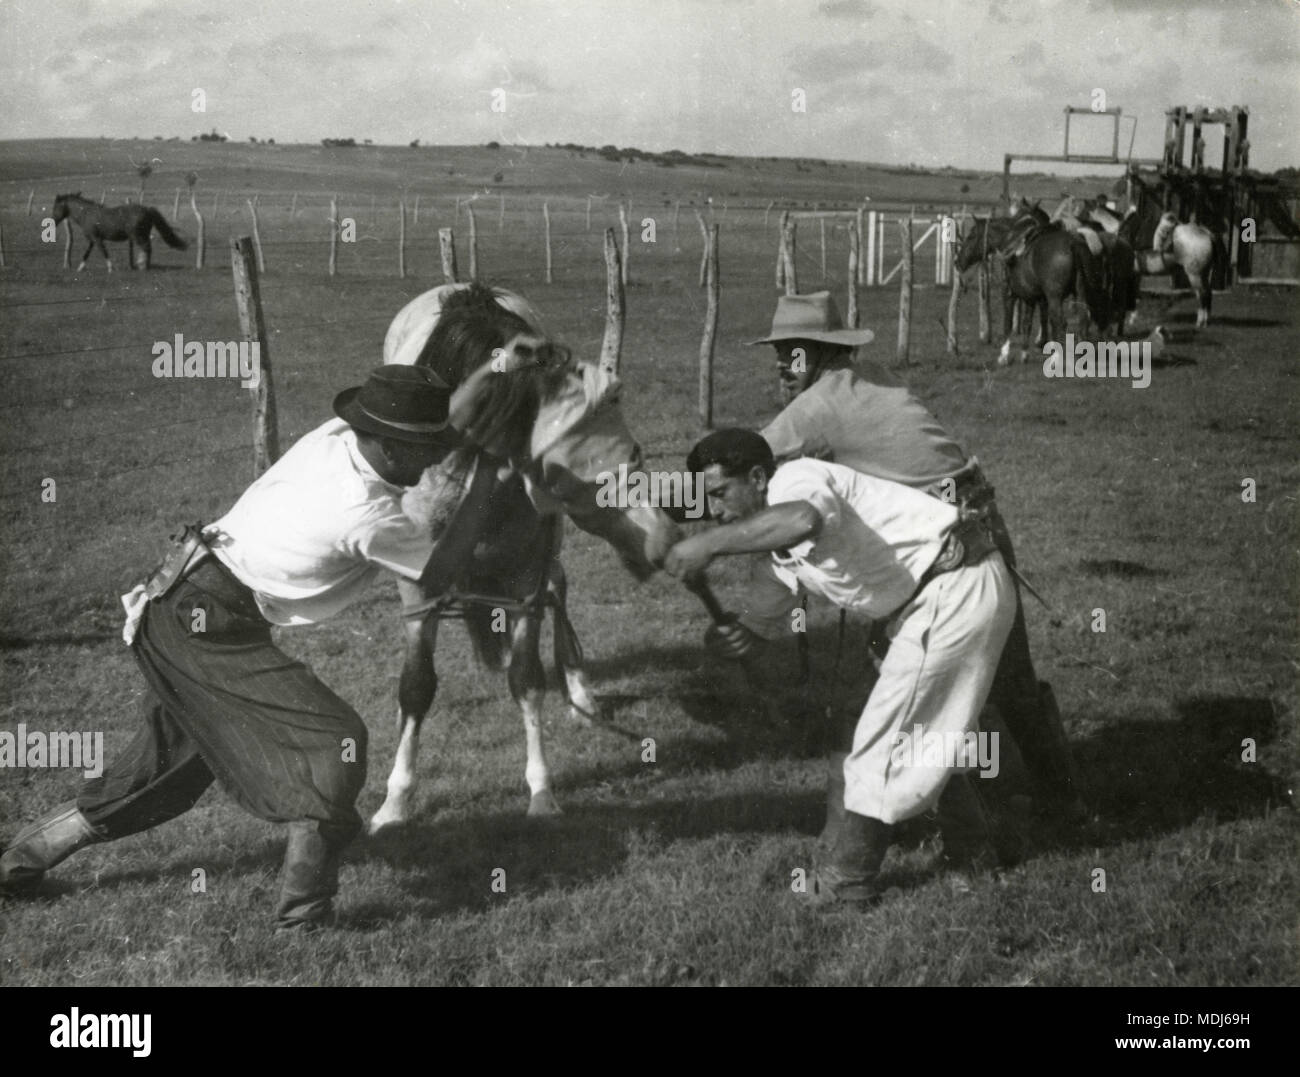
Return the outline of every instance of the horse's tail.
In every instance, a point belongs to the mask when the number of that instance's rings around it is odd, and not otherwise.
[[[464,620],[475,656],[482,665],[489,669],[496,670],[503,668],[511,634],[493,629],[493,621],[497,616],[492,609],[477,603],[467,603],[464,608]]]
[[[147,220],[159,233],[163,239],[170,247],[185,250],[188,246],[188,242],[177,234],[171,227],[159,211],[152,207],[145,207]]]

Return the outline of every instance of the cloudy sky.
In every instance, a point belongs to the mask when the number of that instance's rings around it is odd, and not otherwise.
[[[0,51],[8,77],[0,94],[0,138],[189,135],[215,127],[233,137],[313,142],[328,136],[400,143],[554,142],[998,168],[1004,151],[1059,153],[1064,105],[1089,107],[1097,90],[1137,119],[1135,155],[1158,156],[1166,105],[1250,105],[1251,165],[1267,170],[1300,162],[1300,2],[1293,0],[406,0],[0,0]],[[1109,136],[1097,122],[1078,126],[1077,151],[1109,149]],[[1213,129],[1207,163],[1218,164],[1219,133]],[[204,90],[206,113],[193,112],[194,90]],[[806,112],[794,111],[796,89],[806,95]]]

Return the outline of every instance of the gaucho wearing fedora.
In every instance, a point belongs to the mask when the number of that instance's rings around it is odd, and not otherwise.
[[[19,832],[0,857],[0,894],[31,892],[47,870],[80,848],[152,828],[189,810],[214,779],[245,810],[264,820],[289,824],[285,869],[277,910],[277,927],[290,930],[315,927],[331,920],[340,852],[362,826],[354,803],[365,781],[367,732],[355,710],[272,642],[271,627],[310,624],[329,618],[357,599],[382,569],[412,578],[445,570],[443,545],[436,558],[430,534],[402,514],[401,494],[460,441],[447,419],[450,390],[424,368],[390,365],[374,369],[363,386],[346,390],[334,400],[335,418],[303,437],[244,493],[225,516],[205,528],[187,528],[172,554],[150,578],[123,599],[128,608],[126,638],[148,683],[141,728],[101,777],[86,782],[77,798]],[[467,495],[471,502],[487,495],[481,486]]]
[[[853,349],[874,339],[871,330],[846,328],[829,292],[780,297],[770,333],[751,345],[773,344],[786,408],[761,432],[778,463],[803,456],[829,460],[870,476],[903,484],[957,504],[963,511],[979,514],[987,524],[1007,565],[1016,565],[1011,539],[980,467],[901,381],[872,361],[852,361]],[[1018,599],[1015,618],[989,695],[1018,745],[1043,808],[1077,818],[1084,811],[1055,700],[1047,683],[1039,683],[1031,660],[1023,610]],[[767,637],[788,626],[793,595],[769,573],[760,568],[753,582],[747,610],[741,613],[742,628],[732,631],[732,651],[747,651],[755,641],[745,628]],[[842,812],[843,753],[832,754],[826,839],[832,840]]]

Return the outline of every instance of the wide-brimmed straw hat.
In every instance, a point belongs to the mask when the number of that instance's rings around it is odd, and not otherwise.
[[[378,367],[370,373],[364,385],[347,389],[337,395],[333,403],[333,412],[355,429],[396,440],[426,443],[460,440],[448,420],[451,391],[432,371],[423,367],[391,364]]]
[[[874,339],[874,333],[868,329],[847,329],[829,290],[815,293],[779,296],[770,334],[762,339],[747,342],[751,345],[768,344],[784,340],[801,339],[852,346],[865,345]]]

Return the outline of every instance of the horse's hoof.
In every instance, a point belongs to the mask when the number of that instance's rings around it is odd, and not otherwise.
[[[529,818],[541,818],[560,816],[563,812],[550,789],[546,789],[532,795],[527,814]]]
[[[570,703],[568,711],[571,723],[584,727],[590,727],[598,723],[602,724],[607,721],[607,717],[598,704],[593,704],[588,708],[582,707],[575,703]]]
[[[372,817],[367,826],[367,833],[372,836],[385,829],[403,825],[409,820],[405,812],[389,808],[388,805],[384,805]]]

